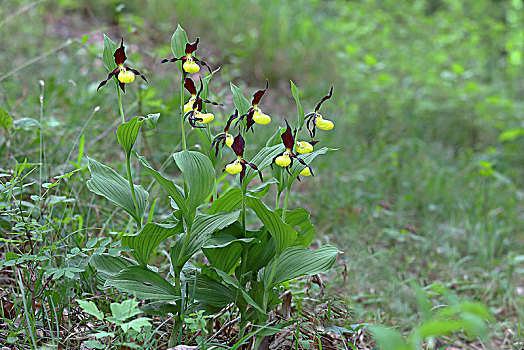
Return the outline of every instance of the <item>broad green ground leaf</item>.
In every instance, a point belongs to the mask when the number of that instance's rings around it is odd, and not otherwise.
[[[271,260],[275,255],[275,245],[274,240],[265,227],[264,226],[255,236],[262,242],[259,244],[253,244],[250,248],[248,254],[248,261],[247,265],[250,271],[257,272],[262,268],[268,265]]]
[[[241,206],[242,198],[242,190],[238,188],[234,188],[230,187],[225,193],[220,194],[219,198],[214,200],[207,212],[209,214],[214,214],[218,213],[222,211],[230,212]]]
[[[294,83],[290,80],[292,95],[296,103],[298,116],[298,128],[299,130],[303,127],[305,119],[305,115],[303,107],[301,105],[299,97],[299,90]]]
[[[283,144],[279,143],[280,144],[270,147],[265,147],[260,150],[251,161],[251,163],[255,164],[261,171],[271,164],[274,157],[283,152],[284,152],[285,148]],[[244,179],[243,184],[244,189],[246,189],[250,181],[256,176],[258,176],[258,172],[257,172],[250,167],[247,167]]]
[[[116,205],[121,207],[133,217],[136,221],[140,221],[147,206],[149,193],[139,185],[134,185],[138,207],[138,214],[135,209],[132,194],[129,186],[129,182],[109,167],[94,160],[88,157],[88,165],[91,175],[91,179],[86,182],[87,186],[90,191],[104,197]]]
[[[90,260],[90,264],[94,266],[97,270],[96,277],[98,286],[102,289],[106,289],[108,287],[104,287],[106,280],[111,276],[118,274],[120,271],[129,266],[137,265],[136,261],[122,257],[117,256],[117,257],[106,254],[93,254]]]
[[[142,156],[137,156],[140,162],[151,174],[155,179],[164,189],[168,194],[175,202],[180,210],[185,214],[187,214],[188,210],[186,205],[186,201],[183,193],[183,189],[178,186],[172,181],[166,178],[159,173],[150,166],[146,158]]]
[[[211,266],[226,272],[230,273],[233,268],[239,262],[242,251],[242,244],[248,244],[252,242],[260,242],[257,238],[253,237],[249,238],[241,238],[236,235],[231,234],[234,229],[236,225],[232,225],[216,233],[210,238],[202,248],[203,253],[205,254],[209,261]],[[242,234],[241,225],[238,225],[239,233]]]
[[[258,198],[247,195],[246,202],[249,207],[254,210],[257,216],[262,222],[266,228],[274,238],[276,251],[278,255],[287,248],[293,245],[297,237],[297,232],[288,224],[284,223],[279,215],[275,212],[271,210]]]
[[[146,266],[150,256],[162,241],[171,236],[184,232],[182,221],[177,224],[173,224],[165,225],[167,224],[147,223],[139,232],[134,235],[122,236],[122,245],[134,249],[131,253],[136,260],[142,265]]]
[[[230,83],[230,87],[233,94],[233,101],[236,108],[239,112],[239,116],[244,114],[251,108],[251,104],[246,98],[242,92],[237,86],[232,83]]]
[[[176,29],[172,37],[171,42],[171,49],[175,57],[179,58],[185,56],[185,48],[188,41],[187,35],[184,29],[178,24]],[[181,61],[177,61],[176,63],[180,71],[182,71],[182,65]]]
[[[144,120],[138,117],[135,117],[127,122],[119,125],[116,132],[118,141],[123,147],[126,153],[130,153],[136,141],[140,128],[144,121]]]
[[[13,128],[13,122],[14,124],[13,118],[9,115],[10,114],[1,107],[0,108],[0,127],[4,128],[6,130],[11,130],[9,129]]]
[[[310,214],[305,208],[300,208],[295,210],[287,212],[285,221],[292,227],[297,227],[301,228],[297,235],[297,240],[296,244],[304,247],[308,247],[312,242],[315,232],[315,227],[310,221]]]
[[[190,212],[195,210],[209,196],[213,189],[215,180],[215,170],[210,160],[202,153],[194,151],[189,151],[185,150],[172,155],[177,165],[184,175],[184,179],[188,190],[186,204]]]
[[[129,322],[125,323],[120,326],[124,332],[125,333],[126,333],[131,329],[135,330],[137,332],[141,332],[143,327],[145,329],[149,329],[153,326],[152,325],[150,321],[152,319],[144,317],[139,317]]]
[[[106,286],[110,286],[114,287],[120,291],[130,293],[141,299],[146,299],[172,301],[180,299],[180,297],[176,295],[176,289],[158,273],[154,272],[143,266],[131,266],[126,268],[116,275],[107,279]]]
[[[302,247],[292,247],[288,248],[281,254],[277,264],[273,280],[269,281],[272,264],[265,269],[264,282],[266,286],[273,284],[278,284],[289,280],[295,278],[306,275],[313,275],[328,272],[336,260],[337,255],[341,252],[336,248],[330,245],[326,245],[313,251]]]
[[[77,301],[79,305],[82,309],[85,312],[95,317],[99,320],[103,320],[104,319],[104,315],[97,307],[94,302],[90,301],[82,300],[77,300]]]
[[[117,66],[115,62],[114,54],[118,47],[118,45],[114,42],[107,36],[104,33],[104,40],[103,45],[104,43],[103,52],[103,61],[104,65],[109,72],[112,72]]]
[[[185,237],[185,235],[180,235],[176,243],[172,247],[170,253],[172,263],[174,268],[181,268],[189,259],[193,255],[201,249],[206,243],[212,233],[225,227],[230,225],[238,220],[240,214],[239,210],[234,212],[222,212],[212,215],[208,215],[200,214],[196,215],[192,228],[190,240],[184,252],[181,251]]]
[[[196,300],[200,300],[209,305],[215,308],[222,308],[235,301],[237,293],[235,289],[231,286],[223,284],[206,275],[199,274],[196,279],[196,284],[194,292],[194,297]],[[192,285],[190,282],[189,284],[190,288]]]

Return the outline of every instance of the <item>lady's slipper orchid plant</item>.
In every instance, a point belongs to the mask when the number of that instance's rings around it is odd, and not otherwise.
[[[265,92],[268,88],[268,81],[266,81],[266,86],[265,88],[254,93],[252,102],[251,107],[246,114],[240,116],[235,126],[246,117],[247,118],[246,131],[249,131],[255,123],[263,125],[267,125],[271,122],[271,118],[267,115],[262,112],[258,105],[261,99]]]
[[[237,157],[237,159],[225,166],[224,170],[232,175],[240,174],[240,182],[242,183],[245,174],[247,164],[253,169],[258,172],[260,178],[263,183],[263,178],[261,172],[255,164],[245,161],[243,157],[245,146],[245,142],[243,138],[240,133],[235,137],[231,147],[235,153]]]
[[[303,159],[299,158],[295,153],[294,155],[293,149],[295,146],[295,138],[293,135],[291,128],[286,120],[287,127],[285,132],[281,136],[283,142],[286,149],[283,153],[273,158],[271,165],[276,164],[281,167],[286,168],[289,174],[293,176],[294,175],[290,172],[290,168],[293,163],[293,158],[300,162],[303,165],[307,167],[304,169],[309,169],[309,173],[306,175],[307,170],[304,174],[306,176],[312,175],[312,171],[310,167],[305,163]],[[306,142],[309,146],[310,147],[306,147],[309,152],[303,152],[306,153],[312,152],[312,148],[312,145]]]
[[[226,145],[231,148],[234,141],[234,138],[232,134],[229,134],[229,129],[233,120],[237,118],[238,118],[238,110],[235,110],[235,114],[231,115],[227,122],[225,127],[224,128],[224,132],[216,136],[212,143],[211,148],[215,147],[215,156],[218,156],[219,148],[223,148],[225,144]]]
[[[329,93],[321,99],[321,100],[317,105],[314,112],[309,114],[306,116],[307,124],[307,128],[312,138],[314,138],[317,127],[322,130],[329,130],[333,129],[334,125],[332,121],[325,119],[318,112],[323,102],[331,98],[333,90],[333,86],[331,86]]]
[[[201,60],[194,56],[194,52],[196,51],[199,42],[199,38],[197,37],[196,41],[192,43],[187,43],[185,50],[185,56],[179,57],[181,58],[174,57],[170,59],[164,59],[159,63],[182,61],[182,66],[184,73],[184,80],[186,75],[196,73],[200,71],[200,67],[199,64],[203,65],[207,67],[211,74],[211,69],[207,63]]]
[[[207,124],[214,120],[214,115],[211,113],[203,113],[202,110],[204,102],[209,103],[215,105],[220,105],[220,104],[208,100],[204,100],[199,97],[203,89],[202,79],[200,79],[201,86],[198,92],[193,98],[193,93],[195,89],[194,83],[190,78],[186,78],[184,85],[190,92],[194,101],[190,110],[185,113],[185,118],[188,118],[190,125],[195,128],[204,128],[204,126],[198,125],[194,123]],[[184,111],[186,110],[184,105]]]
[[[137,70],[125,65],[124,64],[127,59],[125,52],[125,48],[123,44],[123,38],[122,36],[121,46],[113,53],[117,67],[108,75],[106,80],[102,81],[97,88],[97,91],[107,83],[111,78],[117,74],[117,79],[121,89],[125,94],[125,84],[132,83],[135,79],[135,75],[139,75],[143,80],[147,82],[147,79]]]

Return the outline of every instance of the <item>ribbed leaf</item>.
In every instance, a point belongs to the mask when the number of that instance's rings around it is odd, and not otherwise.
[[[245,97],[242,92],[237,86],[232,83],[230,83],[230,87],[232,92],[233,92],[233,101],[236,108],[239,112],[239,116],[244,114],[251,108],[251,104]]]
[[[292,95],[295,100],[297,108],[298,118],[298,128],[299,130],[303,127],[305,119],[305,115],[303,107],[301,105],[299,97],[299,90],[294,83],[290,80]]]
[[[187,214],[188,211],[183,193],[183,189],[178,186],[172,181],[166,178],[159,173],[150,166],[147,160],[144,156],[137,156],[140,162],[151,174],[155,179],[164,189],[168,194],[175,202],[182,213]]]
[[[290,225],[283,222],[281,218],[276,212],[272,211],[258,198],[248,195],[246,202],[249,207],[254,210],[256,214],[273,237],[275,242],[275,247],[277,254],[281,253],[287,248],[293,245],[297,237],[297,232]]]
[[[241,189],[237,188],[229,188],[226,192],[222,193],[219,198],[214,200],[207,212],[209,214],[215,214],[219,212],[224,211],[230,212],[241,206],[242,198],[242,193]]]
[[[265,269],[264,280],[266,287],[272,284],[277,284],[305,275],[313,275],[321,273],[327,273],[336,260],[337,255],[341,252],[336,248],[330,245],[326,245],[314,251],[301,247],[292,247],[288,248],[281,254],[276,267],[275,274],[272,281],[269,281],[273,263]]]
[[[181,221],[177,224],[172,224],[168,225],[164,224],[150,223],[146,224],[139,232],[134,235],[122,236],[122,245],[134,249],[131,253],[139,263],[145,266],[148,264],[149,257],[162,241],[171,236],[184,232],[183,223]]]
[[[262,243],[251,245],[248,252],[248,263],[247,261],[248,270],[257,273],[262,268],[268,265],[271,260],[275,255],[275,245],[274,240],[267,230],[268,229],[263,228],[255,235]]]
[[[159,116],[160,118],[160,113],[156,113],[152,114],[148,114],[148,115],[144,117],[140,117],[142,121],[145,121],[146,125],[151,129],[155,130],[158,122]]]
[[[88,158],[88,165],[92,178],[86,182],[88,190],[106,198],[116,205],[121,207],[133,217],[136,221],[140,221],[147,206],[149,193],[139,185],[134,185],[135,192],[138,205],[138,214],[135,209],[132,194],[129,186],[129,182],[109,167],[100,163],[93,159]]]
[[[201,149],[204,154],[210,159],[214,168],[216,167],[216,162],[215,149],[211,149],[212,141],[209,136],[207,132],[197,128],[193,130],[197,135],[199,139],[201,145]]]
[[[298,232],[296,244],[304,247],[308,247],[311,243],[314,237],[315,231],[315,227],[310,221],[310,213],[305,209],[301,208],[293,211],[289,211],[286,213],[286,217],[285,221],[292,227],[299,227],[300,231]]]
[[[254,197],[261,198],[267,195],[272,184],[278,183],[278,181],[274,177],[263,184],[252,190],[248,191],[249,195],[253,196]]]
[[[179,58],[185,56],[185,48],[188,41],[187,35],[183,28],[178,24],[176,29],[172,37],[171,42],[171,49],[175,57]],[[176,63],[179,69],[182,71],[182,65],[181,61],[177,61]]]
[[[215,280],[208,276],[199,273],[196,280],[196,284],[194,294],[194,299],[203,301],[204,303],[216,308],[222,308],[235,301],[237,292],[234,288],[228,285],[225,285]]]
[[[200,96],[203,99],[208,99],[209,95],[209,83],[214,74],[220,70],[220,67],[219,67],[211,73],[205,76],[202,80],[203,87]]]
[[[104,65],[109,72],[112,72],[117,66],[115,62],[114,54],[117,49],[117,44],[112,41],[109,37],[104,34],[103,51],[103,61]]]
[[[136,141],[140,128],[144,121],[144,119],[140,119],[139,117],[135,117],[127,122],[122,124],[118,127],[116,132],[118,141],[123,147],[126,153],[130,153]]]
[[[186,204],[190,213],[202,204],[205,199],[209,196],[213,189],[215,180],[215,170],[210,160],[203,154],[199,152],[186,150],[173,154],[176,163],[184,175],[184,180],[188,190]]]
[[[170,253],[172,263],[174,268],[180,268],[197,252],[205,245],[210,236],[214,231],[222,229],[238,220],[240,214],[239,210],[234,212],[223,212],[213,215],[208,215],[198,214],[195,218],[192,228],[190,240],[184,252],[181,251],[185,237],[185,234],[180,236],[174,246],[172,246]]]
[[[260,150],[251,161],[251,163],[255,164],[261,171],[271,164],[274,157],[281,153],[285,151],[285,146],[281,143],[271,147],[265,147]],[[257,172],[248,166],[246,172],[243,182],[243,188],[246,189],[250,181],[256,176],[258,176],[258,172]]]
[[[201,249],[208,259],[211,266],[226,272],[230,273],[232,269],[236,266],[240,259],[242,251],[242,244],[247,244],[253,242],[259,242],[259,239],[253,237],[249,238],[239,238],[229,233],[227,228],[213,235],[206,243],[206,245]],[[239,233],[243,233],[241,229]]]
[[[180,297],[176,295],[176,289],[166,280],[159,274],[148,269],[142,266],[130,266],[121,271],[120,273],[110,278],[106,281],[106,285],[114,287],[120,291],[130,293],[141,299],[148,299],[170,301],[178,300]]]
[[[136,261],[122,257],[116,257],[106,254],[93,254],[90,260],[90,264],[94,266],[97,270],[96,277],[99,288],[106,289],[107,287],[104,288],[104,285],[107,279],[111,276],[118,274],[120,271],[129,266],[137,265]]]

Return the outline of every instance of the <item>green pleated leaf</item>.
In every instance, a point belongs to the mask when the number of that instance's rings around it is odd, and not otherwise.
[[[297,227],[301,228],[297,235],[297,240],[296,244],[304,247],[308,247],[311,243],[314,237],[315,231],[315,227],[310,221],[310,213],[305,209],[301,208],[293,211],[289,211],[286,213],[286,217],[285,221],[292,227]]]
[[[249,238],[239,238],[238,234],[243,234],[242,229],[240,224],[236,225],[232,225],[218,232],[211,237],[201,249],[208,259],[211,266],[231,274],[233,268],[238,264],[242,251],[242,244],[247,244],[260,241],[258,239],[253,237]],[[230,232],[235,229],[239,232]],[[238,233],[235,235],[230,233]]]
[[[326,245],[314,251],[301,247],[292,247],[288,248],[280,255],[272,281],[269,281],[273,263],[265,269],[264,278],[264,282],[266,286],[277,284],[305,275],[313,275],[328,272],[336,260],[337,255],[342,252],[330,245]]]
[[[306,164],[310,165],[310,164],[318,155],[322,155],[330,151],[336,151],[337,149],[323,147],[323,148],[320,149],[307,154],[303,154],[299,156],[302,160],[303,159]],[[294,176],[289,176],[288,183],[288,187],[293,182],[300,173],[305,167],[304,165],[297,161],[294,161],[290,171]]]
[[[215,214],[222,211],[230,212],[241,206],[242,198],[242,190],[238,188],[234,188],[230,187],[225,193],[220,194],[219,198],[214,200],[207,212],[209,214]]]
[[[118,47],[118,45],[114,42],[107,36],[104,33],[103,52],[103,61],[104,65],[109,72],[112,72],[117,66],[115,62],[114,55],[114,54]]]
[[[106,254],[94,254],[90,260],[90,264],[97,269],[96,277],[97,283],[99,288],[103,289],[107,289],[109,287],[104,287],[106,280],[110,277],[119,273],[120,271],[129,266],[137,265],[136,261],[122,257],[117,256],[117,257]]]
[[[211,215],[198,214],[195,218],[192,228],[190,240],[183,253],[182,250],[185,234],[180,235],[174,246],[172,246],[170,253],[172,263],[174,268],[182,268],[185,263],[197,252],[204,246],[212,233],[225,227],[230,225],[238,220],[240,214],[239,210],[234,212],[222,212],[217,214]]]
[[[140,128],[144,121],[144,118],[135,117],[127,122],[120,125],[117,130],[116,135],[117,133],[117,138],[119,142],[123,147],[126,153],[130,153],[136,141]]]
[[[298,116],[298,128],[299,130],[303,127],[305,119],[305,115],[303,107],[301,105],[299,97],[299,90],[294,83],[290,80],[292,94],[294,99],[296,103]]]
[[[274,240],[267,230],[268,229],[263,228],[260,232],[255,235],[260,240],[260,244],[254,244],[249,248],[247,265],[249,271],[253,271],[254,273],[258,273],[258,271],[268,265],[275,255],[275,242]]]
[[[175,202],[184,215],[188,213],[188,209],[186,205],[186,201],[184,196],[183,189],[177,185],[172,181],[166,178],[159,173],[150,166],[147,160],[144,156],[140,156],[136,155],[142,165],[148,170],[155,179],[164,189],[168,194]]]
[[[181,221],[177,224],[165,224],[149,223],[144,226],[139,232],[134,235],[122,236],[122,245],[133,249],[131,255],[141,264],[145,266],[148,264],[149,257],[162,241],[177,234],[184,232],[184,228]]]
[[[248,191],[248,194],[252,196],[253,197],[261,198],[267,195],[272,184],[278,183],[278,181],[274,177],[263,184],[252,190]]]
[[[12,128],[13,128],[14,123],[13,118],[9,115],[10,114],[1,107],[0,108],[0,127],[4,128],[5,130],[9,130]]]
[[[254,210],[257,216],[273,237],[275,242],[275,246],[277,254],[282,253],[287,248],[291,246],[295,243],[297,236],[297,232],[288,224],[284,223],[278,213],[271,210],[258,198],[248,195],[246,199],[246,203],[250,208]]]
[[[248,304],[263,314],[265,314],[265,311],[253,300],[236,279],[235,279],[223,271],[215,268],[210,268],[212,269],[221,277],[224,282],[230,286],[231,286],[242,293],[242,296]]]
[[[86,183],[89,190],[99,195],[104,197],[116,205],[122,208],[132,216],[136,221],[140,221],[147,206],[149,194],[139,185],[134,185],[135,192],[139,210],[135,210],[134,203],[128,180],[125,179],[109,167],[100,163],[95,160],[88,157],[88,167],[92,177]]]
[[[201,149],[204,154],[209,158],[214,168],[216,167],[216,165],[215,148],[211,149],[212,141],[209,136],[207,132],[208,131],[203,131],[203,129],[198,129],[198,128],[193,130],[197,135],[199,139],[201,145]]]
[[[186,204],[190,212],[196,210],[211,193],[213,189],[215,180],[215,170],[210,160],[203,154],[199,152],[185,150],[172,155],[175,160],[175,162],[184,175],[184,179],[187,187],[188,192],[186,196]]]
[[[177,293],[175,287],[173,286],[159,274],[148,269],[142,266],[131,266],[126,268],[116,275],[111,277],[106,281],[106,285],[114,287],[120,291],[130,293],[141,299],[146,299],[172,301],[180,299],[181,298],[175,294]]]
[[[202,301],[206,304],[216,308],[222,308],[236,300],[237,293],[236,289],[228,285],[223,284],[206,275],[199,274],[196,279],[196,286],[193,294],[195,299]],[[189,286],[191,286],[190,282]]]
[[[244,114],[251,108],[251,104],[246,98],[242,92],[237,86],[232,83],[230,83],[230,87],[233,94],[233,101],[236,108],[239,112],[239,116]]]
[[[185,56],[185,48],[188,41],[187,35],[184,29],[178,24],[176,29],[172,37],[171,42],[171,49],[175,57],[179,58]],[[177,61],[176,63],[180,71],[182,71],[182,65],[181,61]]]
[[[269,147],[265,147],[260,150],[251,161],[251,163],[255,164],[261,171],[270,165],[274,157],[281,153],[285,151],[285,147],[281,142],[277,145]],[[248,166],[246,170],[245,176],[243,182],[243,188],[246,189],[250,181],[256,176],[258,176],[258,172],[257,172]]]
[[[280,127],[279,128],[271,137],[270,137],[266,143],[265,147],[271,147],[282,143],[281,135],[285,132],[286,128]]]

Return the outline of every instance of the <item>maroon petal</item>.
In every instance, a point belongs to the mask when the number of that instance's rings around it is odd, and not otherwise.
[[[291,128],[288,123],[285,119],[287,127],[285,132],[281,135],[282,140],[286,149],[288,150],[292,150],[294,146],[295,142],[292,132]]]
[[[101,82],[97,88],[97,91],[109,81],[120,69],[120,67],[116,67],[112,72],[108,74],[107,79]]]
[[[124,93],[125,93],[125,84],[121,82],[119,82],[119,86]]]
[[[331,86],[329,93],[321,99],[321,100],[317,105],[315,109],[315,113],[317,113],[321,106],[323,102],[331,98],[333,90],[333,86]]]
[[[198,63],[200,63],[200,64],[205,66],[208,69],[209,73],[212,73],[211,67],[205,62],[195,57],[193,57],[193,60]]]
[[[192,79],[188,78],[186,78],[184,84],[184,86],[192,96],[195,96],[197,93],[196,88]]]
[[[228,132],[232,122],[234,119],[238,118],[238,110],[236,109],[234,114],[230,116],[230,118],[228,120],[224,129],[225,134],[226,133]]]
[[[252,163],[247,163],[251,168],[257,171],[262,182],[264,181],[262,176],[262,172],[258,169],[256,165]]]
[[[116,50],[114,54],[115,62],[118,66],[123,65],[127,58],[125,54],[125,48],[123,45],[123,38],[122,36],[121,46]]]
[[[265,92],[268,88],[268,82],[266,79],[266,85],[265,89],[257,91],[253,96],[252,104],[253,106],[258,105],[261,99]]]
[[[128,70],[132,71],[135,75],[139,75],[143,80],[147,82],[147,80],[144,75],[143,75],[137,70],[126,66],[125,68]]]
[[[243,155],[245,147],[245,142],[243,138],[240,133],[235,137],[235,138],[233,143],[231,147],[237,156],[242,157],[243,157]]]
[[[193,52],[197,50],[197,47],[199,42],[199,38],[197,37],[195,42],[191,43],[188,43],[187,42],[185,51],[186,55],[192,54]]]

